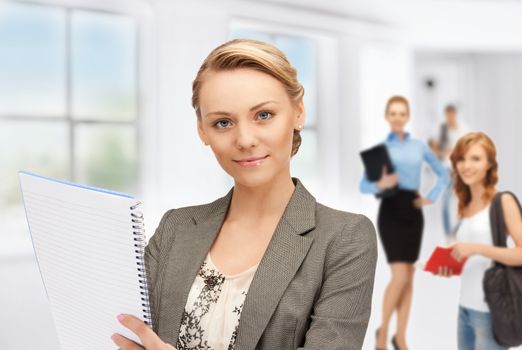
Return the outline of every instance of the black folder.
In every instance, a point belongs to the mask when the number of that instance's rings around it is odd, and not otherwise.
[[[379,181],[382,175],[383,167],[386,166],[387,172],[389,174],[394,173],[395,171],[388,152],[387,147],[383,144],[379,144],[371,148],[360,152],[361,157],[363,162],[368,180],[372,182],[376,182]],[[375,195],[376,197],[383,198],[393,196],[397,192],[398,188],[396,185],[396,187],[385,190]]]

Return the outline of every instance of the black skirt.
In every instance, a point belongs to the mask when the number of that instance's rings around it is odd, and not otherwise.
[[[421,245],[424,222],[422,210],[414,207],[413,202],[418,195],[416,192],[403,190],[399,190],[395,195],[381,200],[378,216],[378,225],[379,235],[382,243],[389,263],[396,262],[402,262],[413,263],[418,259]]]

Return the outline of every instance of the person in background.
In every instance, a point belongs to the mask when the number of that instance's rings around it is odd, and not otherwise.
[[[458,350],[506,350],[495,341],[492,330],[490,311],[482,287],[485,271],[496,261],[509,266],[522,266],[522,217],[517,204],[512,195],[504,193],[501,197],[504,218],[509,236],[508,247],[497,247],[493,245],[489,211],[491,202],[496,193],[496,185],[498,181],[498,168],[495,145],[487,135],[481,132],[472,132],[459,139],[450,157],[453,168],[456,174],[454,188],[458,198],[458,210],[461,221],[456,236],[457,241],[452,247],[452,256],[458,261],[467,258],[460,277],[461,283],[458,317]],[[437,274],[449,277],[453,272],[446,267],[442,267]]]
[[[297,73],[280,50],[264,42],[236,39],[223,44],[212,51],[202,64],[193,83],[192,103],[196,113],[197,130],[202,143],[209,146],[220,165],[234,179],[234,186],[227,195],[209,204],[169,210],[163,217],[145,252],[153,325],[152,330],[131,315],[120,315],[121,323],[137,334],[147,350],[188,349],[224,350],[229,349],[361,349],[370,315],[377,251],[375,230],[370,220],[362,215],[335,210],[318,203],[299,180],[290,176],[290,163],[300,146],[305,117],[303,99],[304,89],[297,79]],[[144,348],[120,335],[115,335],[113,340],[123,350]],[[191,171],[190,164],[186,164],[182,170]]]
[[[449,173],[452,174],[452,168],[449,157],[458,139],[467,133],[468,129],[462,121],[458,120],[458,111],[456,105],[450,104],[444,108],[445,121],[441,124],[437,135],[430,140],[430,146],[434,152],[443,163]],[[455,208],[456,198],[453,192],[453,180],[451,180],[445,189],[442,198],[442,212],[443,228],[447,244],[454,242],[455,238],[456,220],[457,214]],[[450,178],[453,179],[453,174]]]
[[[392,338],[392,344],[395,349],[408,350],[406,332],[413,292],[413,286],[414,264],[418,258],[420,249],[424,223],[422,207],[433,203],[449,182],[449,175],[437,158],[425,143],[413,137],[404,129],[410,118],[409,100],[401,96],[393,96],[388,100],[385,110],[385,119],[389,124],[391,130],[385,142],[396,173],[390,174],[383,168],[383,175],[378,182],[370,182],[365,173],[359,187],[362,193],[377,194],[384,190],[398,185],[399,189],[395,195],[381,200],[378,216],[378,231],[391,271],[392,277],[384,293],[381,324],[376,333],[377,343],[377,349],[385,349],[388,335],[388,325],[393,313],[397,311],[397,329],[395,334]],[[425,198],[418,193],[421,177],[421,169],[423,162],[427,162],[438,177],[437,183]]]

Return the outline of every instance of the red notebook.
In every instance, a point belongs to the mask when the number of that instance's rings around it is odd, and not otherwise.
[[[451,256],[452,247],[445,248],[441,247],[436,247],[433,252],[431,256],[427,262],[424,270],[429,272],[438,273],[439,267],[448,266],[452,271],[453,275],[460,275],[464,264],[467,259],[463,259],[459,262]]]

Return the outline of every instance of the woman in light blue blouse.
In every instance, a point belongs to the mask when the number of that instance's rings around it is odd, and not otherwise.
[[[376,182],[370,182],[365,173],[360,185],[361,193],[377,194],[385,190],[398,186],[398,190],[394,195],[385,197],[381,200],[378,217],[378,227],[380,239],[383,244],[387,259],[391,269],[392,278],[387,287],[384,294],[381,325],[377,332],[377,349],[385,349],[388,335],[388,325],[394,311],[397,311],[397,330],[391,341],[394,349],[407,349],[406,340],[406,331],[412,296],[414,264],[418,257],[420,249],[424,223],[422,211],[422,206],[433,203],[449,183],[449,175],[427,145],[421,141],[413,138],[405,130],[405,126],[410,117],[410,113],[408,100],[401,96],[392,96],[386,104],[385,117],[390,125],[391,131],[384,143],[388,150],[394,169],[394,173],[387,174],[387,169],[383,169],[383,174],[380,180]],[[437,183],[425,197],[417,193],[420,186],[422,165],[425,160],[429,164],[438,177]]]

